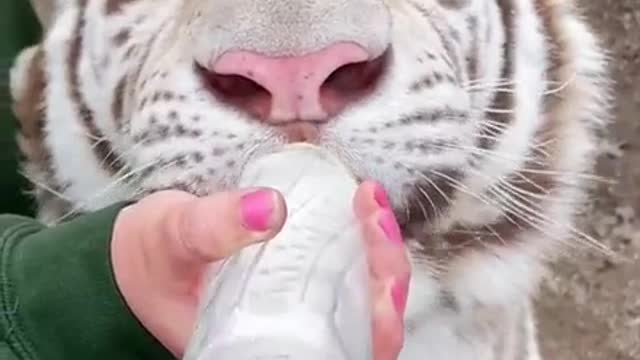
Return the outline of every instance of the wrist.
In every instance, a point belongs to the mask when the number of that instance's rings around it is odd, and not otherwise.
[[[3,266],[7,282],[4,286],[20,304],[19,310],[12,314],[17,325],[14,335],[26,337],[37,353],[50,359],[89,358],[140,358],[172,359],[171,355],[140,323],[130,310],[115,283],[112,268],[110,247],[115,219],[122,208],[122,204],[81,216],[71,221],[49,228],[43,228],[36,232],[23,236],[5,239]]]

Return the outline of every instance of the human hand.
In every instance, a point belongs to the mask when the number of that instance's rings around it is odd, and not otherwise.
[[[269,189],[255,189],[251,191],[221,192],[201,199],[183,192],[169,191],[156,193],[123,210],[116,220],[111,250],[115,278],[122,295],[132,311],[144,326],[177,357],[182,356],[194,326],[203,277],[210,266],[252,243],[273,238],[281,229],[286,217],[286,205],[281,194]],[[399,231],[388,205],[384,191],[374,183],[366,182],[360,186],[355,197],[354,208],[365,236],[370,265],[373,306],[373,328],[375,360],[395,360],[403,342],[403,316],[409,277],[409,267]]]

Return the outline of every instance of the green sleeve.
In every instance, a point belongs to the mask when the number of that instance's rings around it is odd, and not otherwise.
[[[130,311],[115,285],[110,258],[110,242],[113,223],[122,205],[117,205],[91,214],[82,216],[67,223],[48,228],[29,218],[0,214],[0,360],[115,360],[173,360],[173,356],[145,330]]]

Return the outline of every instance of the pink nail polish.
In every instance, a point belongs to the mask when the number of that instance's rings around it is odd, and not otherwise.
[[[271,191],[267,190],[258,190],[244,195],[241,200],[241,212],[243,221],[246,228],[252,231],[265,231],[269,229],[271,225],[271,220],[274,208],[274,199]]]
[[[408,281],[400,281],[395,283],[391,290],[391,295],[394,306],[398,314],[403,315],[405,311],[407,302],[408,292]]]
[[[384,211],[379,220],[378,223],[389,240],[393,243],[398,245],[403,244],[402,234],[400,228],[395,219],[394,213],[390,210]]]
[[[381,208],[385,208],[385,209],[390,207],[390,203],[387,195],[385,190],[384,189],[380,184],[376,184],[376,186],[374,192],[374,197],[376,201]]]

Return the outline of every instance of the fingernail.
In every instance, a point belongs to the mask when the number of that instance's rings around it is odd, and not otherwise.
[[[374,198],[377,203],[380,207],[385,209],[390,207],[390,203],[386,192],[383,187],[379,184],[376,184],[376,186],[374,192]]]
[[[391,242],[397,245],[403,244],[402,236],[400,228],[398,224],[395,219],[394,213],[390,210],[384,211],[379,219],[378,223],[389,240]]]
[[[272,192],[268,190],[260,190],[243,195],[241,199],[241,212],[243,221],[246,228],[252,231],[265,231],[270,228],[274,207],[274,201]]]
[[[408,282],[403,280],[401,281],[397,281],[394,285],[391,290],[391,295],[394,306],[398,314],[403,315],[405,311],[407,302],[408,292]]]

